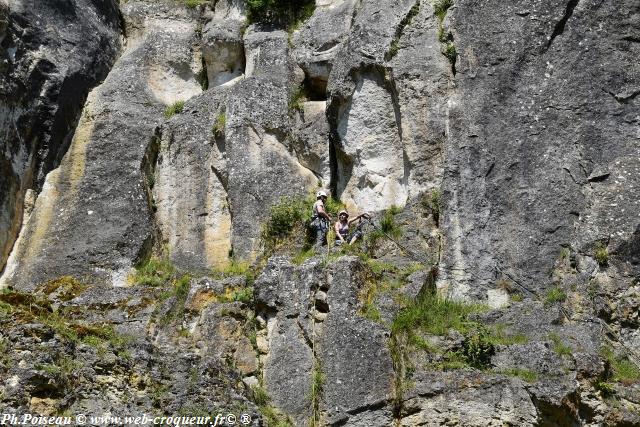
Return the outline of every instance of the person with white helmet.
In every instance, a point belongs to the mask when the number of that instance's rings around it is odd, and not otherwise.
[[[326,244],[326,238],[332,218],[327,212],[325,207],[325,203],[328,197],[325,191],[322,190],[317,192],[316,197],[316,201],[313,206],[313,214],[311,224],[315,232],[316,241],[314,246],[318,249]]]
[[[335,222],[334,228],[336,235],[336,245],[341,245],[345,243],[352,244],[359,238],[360,238],[364,235],[358,226],[352,233],[349,233],[349,228],[351,224],[363,218],[370,218],[367,213],[360,214],[352,219],[349,219],[349,213],[345,210],[341,210],[338,215],[338,221]]]

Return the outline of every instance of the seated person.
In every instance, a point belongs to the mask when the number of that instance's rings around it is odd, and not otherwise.
[[[349,213],[345,210],[341,210],[338,216],[339,220],[335,223],[334,228],[336,235],[336,245],[340,245],[344,243],[352,244],[359,238],[363,237],[362,231],[358,228],[351,233],[349,233],[349,228],[352,223],[363,218],[369,218],[369,215],[366,213],[361,214],[354,218],[349,220]]]

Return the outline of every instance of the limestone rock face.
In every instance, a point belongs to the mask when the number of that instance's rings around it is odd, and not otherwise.
[[[129,37],[125,50],[103,84],[94,90],[89,97],[69,149],[56,170],[49,174],[31,216],[22,231],[4,275],[5,283],[27,289],[47,280],[62,275],[78,277],[91,276],[93,281],[121,286],[134,263],[146,255],[151,248],[154,231],[148,186],[148,177],[154,166],[154,133],[162,111],[171,104],[202,91],[196,79],[201,62],[192,47],[198,36],[192,10],[161,3],[129,2],[122,9]]]
[[[640,257],[638,107],[640,68],[638,0],[607,2],[596,0],[537,1],[317,0],[312,17],[289,28],[248,21],[245,0],[191,2],[168,0],[41,2],[0,2],[0,264],[14,245],[0,281],[0,318],[0,405],[4,412],[214,414],[223,410],[251,415],[250,425],[339,426],[640,425]],[[261,232],[274,204],[296,198],[296,212],[282,214],[283,229],[303,230],[297,202],[323,187],[352,212],[371,211],[361,244],[306,252],[303,235],[290,235],[265,253]]]
[[[386,328],[360,316],[358,295],[361,286],[360,275],[361,265],[356,257],[342,259],[328,270],[323,268],[319,259],[313,258],[295,269],[286,259],[272,258],[255,285],[258,308],[262,308],[267,319],[266,330],[269,350],[264,360],[265,384],[276,405],[295,418],[297,425],[308,425],[311,417],[318,417],[330,425],[385,425],[392,421],[393,376],[393,367],[387,343],[389,334]],[[313,392],[313,382],[322,377],[322,387]],[[313,406],[319,406],[319,413],[312,412]]]
[[[450,72],[448,63],[440,53],[436,23],[431,5],[413,1],[363,2],[354,19],[349,37],[337,55],[328,84],[329,100],[328,115],[332,128],[332,146],[335,153],[335,174],[332,181],[337,194],[353,209],[378,211],[394,205],[403,207],[408,199],[428,189],[439,186],[441,175],[441,153],[444,134],[446,96]]]
[[[288,44],[287,35],[284,31],[262,32],[249,29],[245,37],[245,50],[247,55],[246,78],[236,86],[228,106],[228,121],[226,138],[229,184],[229,199],[233,221],[232,245],[234,253],[242,257],[254,257],[259,248],[260,223],[266,219],[269,207],[285,196],[304,195],[317,188],[318,178],[298,160],[288,137],[293,122],[289,114],[290,83],[293,79],[293,65],[288,58]]]
[[[68,147],[88,92],[106,76],[114,61],[120,46],[120,40],[117,1],[83,0],[63,5],[55,1],[0,1],[0,270],[4,267],[7,257],[18,234],[22,220],[24,195],[29,188],[41,189],[47,173],[59,164]]]
[[[631,176],[637,176],[638,141],[636,112],[640,69],[636,59],[638,44],[629,39],[629,34],[639,31],[634,1],[605,5],[595,1],[530,3],[514,2],[507,5],[497,2],[458,1],[451,15],[450,26],[458,55],[456,65],[456,88],[449,101],[449,129],[444,180],[445,218],[444,231],[447,241],[440,285],[453,285],[461,295],[480,296],[486,292],[482,285],[492,286],[499,274],[497,268],[506,269],[535,288],[543,287],[549,271],[563,247],[593,257],[596,243],[600,242],[609,248],[613,264],[631,266],[634,260],[623,251],[617,256],[617,248],[626,247],[637,240],[638,217],[633,213],[638,202],[635,185],[620,191]],[[602,22],[616,22],[605,30]]]
[[[181,268],[204,272],[209,267],[225,264],[231,249],[231,220],[227,198],[227,174],[224,129],[218,135],[212,130],[219,116],[224,114],[226,91],[208,91],[187,103],[186,109],[188,113],[176,115],[162,126],[153,193],[156,210],[155,215],[163,243],[168,246],[173,262]]]

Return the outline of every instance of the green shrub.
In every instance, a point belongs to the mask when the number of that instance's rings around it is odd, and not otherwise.
[[[475,325],[465,336],[462,352],[467,362],[470,365],[477,368],[484,368],[489,365],[491,357],[495,352],[495,346],[491,335],[488,329],[481,325]]]
[[[133,276],[130,277],[129,281],[135,284],[146,286],[158,287],[167,284],[171,281],[176,270],[174,265],[167,258],[151,257],[146,263],[137,268]]]
[[[207,0],[180,0],[180,2],[184,4],[187,8],[195,8],[207,2]]]
[[[213,134],[216,138],[220,138],[224,137],[225,133],[226,121],[226,114],[224,111],[220,111],[216,118],[216,121],[212,129]]]
[[[594,255],[596,260],[601,267],[604,267],[608,265],[609,254],[606,245],[600,242],[599,241],[596,245],[595,251]]]
[[[304,85],[300,85],[292,91],[288,106],[290,112],[298,111],[302,111],[304,102],[308,97],[307,92]]]
[[[609,363],[613,372],[613,380],[623,384],[628,385],[640,383],[640,367],[638,366],[632,361],[625,357],[615,355],[613,351],[609,348],[603,348],[602,354]]]
[[[435,223],[439,225],[440,214],[441,206],[441,193],[437,190],[432,190],[432,192],[428,194],[424,194],[421,201],[423,208],[429,211],[432,215]]]
[[[385,211],[380,221],[380,229],[385,233],[395,238],[399,238],[402,234],[401,228],[396,224],[395,219],[396,215],[401,212],[401,209],[395,206],[393,206]]]
[[[408,332],[419,329],[425,332],[436,335],[445,335],[450,329],[454,329],[464,333],[468,332],[470,328],[470,324],[467,319],[468,315],[475,313],[486,311],[487,307],[477,304],[469,304],[462,302],[442,298],[431,292],[424,292],[397,314],[392,324],[391,328],[393,333],[404,332]]]
[[[279,203],[271,207],[270,215],[262,230],[262,238],[268,250],[274,249],[280,243],[292,235],[295,231],[299,232],[303,229],[310,218],[313,203],[313,199],[292,198],[286,197],[281,199]]]
[[[443,52],[444,56],[448,59],[452,66],[455,66],[457,58],[457,53],[455,45],[451,42],[447,42],[444,48]]]
[[[562,302],[566,300],[567,296],[565,292],[558,286],[554,286],[554,287],[550,289],[546,292],[545,301],[545,306],[548,306],[557,302]]]
[[[185,102],[183,101],[178,101],[173,104],[169,106],[165,109],[164,114],[165,118],[170,118],[176,114],[178,114],[182,112],[184,107]]]
[[[325,379],[325,375],[323,371],[322,366],[317,360],[313,368],[312,386],[310,392],[310,399],[312,403],[313,417],[312,415],[311,425],[316,426],[320,426],[320,402],[324,387]]]
[[[445,17],[449,8],[453,5],[453,0],[436,0],[433,6],[434,6],[434,12],[437,17],[438,17],[440,21],[444,20]]]
[[[290,30],[294,29],[311,16],[315,9],[315,0],[247,0],[246,4],[249,23],[255,23],[274,24],[283,26]]]

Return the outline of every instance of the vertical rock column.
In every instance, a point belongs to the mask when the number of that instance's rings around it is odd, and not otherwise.
[[[106,76],[116,57],[120,42],[119,20],[116,1],[82,0],[63,5],[59,2],[46,0],[12,2],[0,1],[0,272],[3,267],[20,229],[23,213],[23,200],[27,189],[41,190],[46,173],[57,166],[69,146],[70,139],[89,90]]]
[[[288,35],[283,31],[260,32],[250,27],[245,36],[245,49],[247,56],[246,79],[235,86],[228,105],[226,146],[228,159],[229,197],[232,220],[232,244],[235,255],[251,258],[258,254],[261,223],[268,217],[270,207],[284,196],[303,196],[317,188],[318,178],[299,162],[290,141],[291,119],[289,105],[294,78],[292,64],[288,57]]]
[[[69,150],[56,170],[49,174],[32,215],[22,231],[2,280],[21,289],[31,289],[41,282],[63,275],[69,275],[93,282],[123,285],[133,264],[150,249],[154,234],[151,208],[148,198],[148,184],[143,170],[156,127],[166,106],[199,93],[201,89],[196,79],[201,63],[192,48],[196,41],[196,11],[174,5],[132,1],[124,4],[122,12],[127,26],[127,48],[103,84],[92,92],[87,102]]]
[[[418,196],[424,191],[439,187],[442,175],[441,147],[444,136],[445,110],[450,73],[446,59],[440,53],[438,38],[438,24],[431,5],[424,1],[399,0],[391,2],[377,1],[362,3],[356,11],[347,41],[343,42],[333,62],[328,84],[329,99],[328,116],[332,131],[332,183],[337,193],[352,210],[380,211],[394,205],[403,207],[409,198]]]

